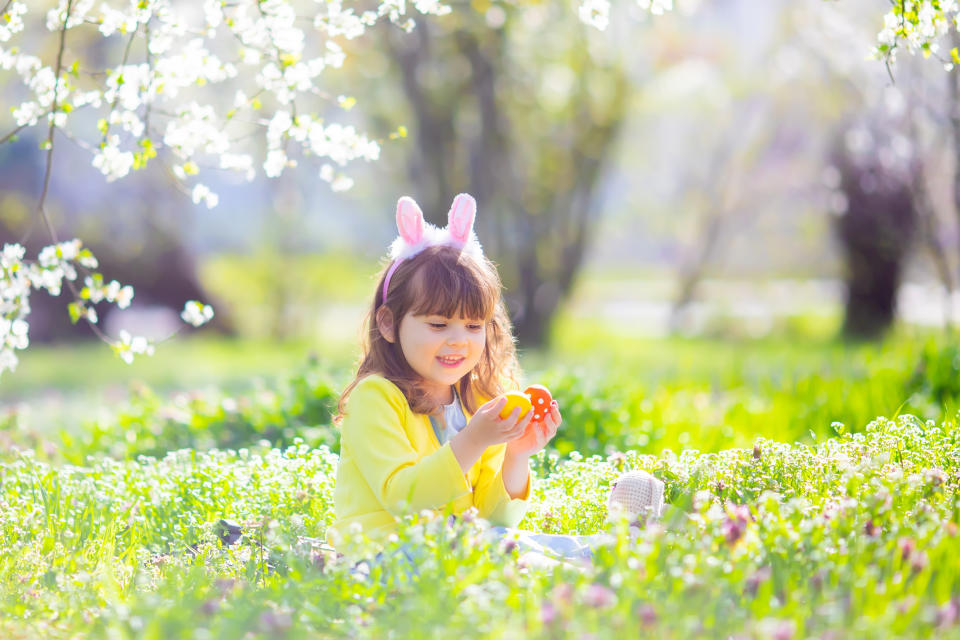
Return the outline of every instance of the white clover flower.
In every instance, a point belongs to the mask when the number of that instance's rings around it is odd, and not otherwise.
[[[187,323],[195,327],[199,327],[208,322],[214,317],[214,311],[212,307],[194,300],[187,301],[181,314],[181,318]]]

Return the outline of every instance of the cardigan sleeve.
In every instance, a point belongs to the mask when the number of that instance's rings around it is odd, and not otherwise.
[[[478,510],[480,515],[496,525],[515,527],[523,518],[527,510],[532,478],[528,475],[527,484],[521,497],[513,498],[507,493],[502,476],[502,464],[505,456],[506,444],[501,444],[486,448],[480,460],[481,468],[477,484],[474,490],[474,505]]]
[[[408,510],[437,509],[472,490],[449,445],[445,444],[437,451],[421,457],[408,438],[404,429],[404,423],[409,412],[406,400],[401,391],[385,379],[371,376],[358,384],[349,396],[341,434],[342,447],[350,451],[360,473],[385,510],[395,516],[401,515]]]

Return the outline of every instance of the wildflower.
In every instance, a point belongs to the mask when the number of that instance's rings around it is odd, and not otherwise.
[[[658,620],[658,616],[653,606],[649,603],[644,603],[637,609],[637,615],[644,627],[651,627],[656,624]]]
[[[766,565],[761,567],[750,576],[747,580],[745,590],[750,596],[755,596],[761,584],[765,582],[771,577],[772,571],[770,565]]]
[[[941,629],[945,629],[960,622],[960,598],[954,597],[946,602],[937,610],[936,617],[936,626]]]
[[[771,637],[775,640],[791,640],[795,634],[795,630],[794,623],[790,620],[781,620],[776,624]]]
[[[551,598],[564,606],[568,606],[572,603],[574,592],[574,588],[568,583],[563,583],[553,588],[551,592]]]
[[[733,545],[742,538],[746,531],[750,516],[749,508],[744,505],[737,505],[732,507],[727,507],[727,517],[723,524],[722,528],[725,539],[729,545]]]
[[[926,552],[920,551],[913,554],[911,561],[911,570],[915,573],[920,573],[928,567],[929,563],[929,558]]]
[[[281,633],[287,631],[292,625],[292,619],[291,615],[288,611],[268,609],[261,614],[259,620],[260,628],[267,633]]]
[[[874,519],[869,519],[864,526],[864,532],[867,536],[872,537],[878,537],[882,530],[873,520]]]
[[[621,452],[617,451],[613,453],[608,457],[609,463],[619,469],[623,468],[626,462],[626,455]]]
[[[547,601],[542,604],[540,612],[541,623],[546,626],[552,625],[558,616],[557,610],[550,601]]]
[[[901,558],[903,562],[909,561],[916,547],[913,538],[902,537],[897,540],[897,547],[900,552]]]
[[[926,470],[925,474],[925,481],[934,487],[938,487],[944,483],[946,479],[946,475],[942,469],[936,468],[931,468]]]
[[[612,589],[603,585],[597,584],[593,584],[589,586],[584,594],[584,601],[588,606],[599,609],[613,607],[616,603],[616,595]]]

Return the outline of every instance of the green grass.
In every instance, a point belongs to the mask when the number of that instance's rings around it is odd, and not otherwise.
[[[413,516],[380,560],[360,569],[315,545],[330,523],[339,437],[329,422],[339,390],[351,375],[352,342],[307,360],[308,345],[195,340],[172,343],[129,369],[98,344],[74,352],[30,351],[17,375],[4,379],[3,396],[45,398],[9,406],[0,416],[0,606],[0,638],[524,637],[811,638],[960,637],[960,428],[960,351],[952,337],[899,332],[880,345],[851,345],[810,336],[757,340],[639,339],[615,327],[561,325],[563,339],[551,353],[523,353],[527,382],[545,382],[562,405],[564,424],[550,451],[535,458],[535,491],[522,529],[575,535],[606,530],[616,537],[586,570],[566,564],[549,570],[528,566],[509,545],[485,538],[484,523],[472,519],[419,521]],[[631,545],[608,517],[605,498],[613,480],[626,469],[647,469],[665,482],[669,512]],[[62,407],[73,419],[43,411],[52,381],[78,402]],[[228,547],[216,535],[221,517],[240,522],[245,534]],[[418,573],[413,575],[398,552],[399,544],[415,553]],[[108,363],[83,373],[84,356]]]
[[[565,565],[546,570],[528,566],[507,545],[485,538],[483,524],[473,519],[410,521],[382,558],[358,571],[351,561],[330,555],[305,538],[320,536],[331,519],[334,454],[298,444],[285,450],[257,448],[235,452],[186,450],[163,457],[123,462],[108,460],[83,468],[50,466],[27,455],[0,466],[0,540],[7,551],[0,563],[0,630],[6,638],[333,637],[602,637],[818,637],[911,638],[960,636],[958,621],[958,430],[955,422],[938,425],[905,418],[874,423],[863,433],[825,441],[813,447],[758,440],[755,449],[732,449],[719,454],[538,457],[539,481],[523,528],[577,534],[605,528],[617,536],[612,544],[600,548],[590,568]],[[604,498],[612,480],[626,468],[644,468],[664,479],[671,508],[661,523],[651,523],[635,545],[604,521]],[[215,523],[223,516],[241,523],[246,534],[232,547],[219,543]],[[397,549],[405,544],[417,560],[415,574]]]
[[[227,388],[246,387],[253,378],[271,379],[285,376],[311,359],[341,367],[347,366],[355,356],[355,346],[347,341],[322,343],[314,341],[237,340],[205,336],[178,339],[159,345],[153,357],[140,357],[131,365],[124,363],[103,343],[92,341],[79,344],[54,346],[44,345],[33,346],[20,357],[20,364],[14,373],[5,373],[0,384],[0,402],[9,401],[51,394],[100,393],[112,387],[124,388],[134,384],[143,384],[160,389],[187,389],[214,384]]]

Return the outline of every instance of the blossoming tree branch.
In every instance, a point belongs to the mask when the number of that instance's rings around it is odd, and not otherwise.
[[[18,95],[10,109],[11,127],[0,131],[0,144],[14,140],[27,129],[39,129],[45,156],[43,187],[34,210],[51,240],[32,260],[20,244],[5,244],[0,252],[0,374],[17,366],[16,351],[28,348],[30,293],[42,289],[57,297],[66,288],[70,298],[67,306],[72,322],[84,321],[129,364],[135,355],[152,353],[154,346],[146,339],[124,333],[112,338],[98,329],[97,303],[112,303],[123,309],[133,301],[134,289],[99,274],[97,258],[76,239],[59,241],[45,208],[58,143],[65,137],[89,151],[92,163],[108,181],[119,180],[154,161],[165,163],[194,203],[215,207],[219,197],[204,180],[214,171],[237,172],[247,180],[276,177],[309,157],[311,168],[336,191],[350,188],[352,182],[345,168],[353,160],[378,160],[380,143],[363,132],[337,122],[338,112],[352,108],[355,99],[323,90],[323,72],[343,66],[346,54],[341,42],[359,37],[384,19],[404,29],[413,29],[415,15],[443,16],[452,7],[436,0],[387,0],[345,6],[343,0],[132,0],[122,1],[62,0],[43,9],[22,0],[0,0],[0,78],[13,77]],[[900,48],[960,63],[955,47],[944,56],[937,42],[957,27],[957,1],[892,1],[873,53],[890,64]],[[610,0],[579,0],[578,15],[584,23],[603,30],[609,22]],[[188,300],[181,315],[185,322],[198,327],[213,318],[211,306]],[[102,50],[116,53],[106,65],[90,54],[89,46],[71,46],[72,42],[88,43],[91,37],[104,39]],[[673,0],[627,0],[656,15],[673,9]],[[25,37],[26,32],[48,33],[49,38]]]

